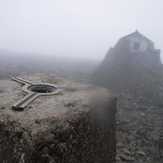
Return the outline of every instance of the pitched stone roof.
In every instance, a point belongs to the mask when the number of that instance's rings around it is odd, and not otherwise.
[[[122,39],[126,39],[133,36],[137,36],[141,37],[141,38],[146,40],[147,41],[151,43],[152,43],[154,42],[142,34],[137,30],[136,31],[123,37],[122,38]]]

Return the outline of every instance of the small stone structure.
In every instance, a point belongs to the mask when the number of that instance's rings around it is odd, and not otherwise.
[[[84,85],[50,75],[38,74],[28,76],[22,76],[19,78],[20,84],[11,80],[0,80],[0,157],[0,162],[13,163],[114,163],[115,161],[116,144],[115,139],[115,122],[116,100],[106,89],[88,85]],[[19,85],[23,83],[21,79],[25,79],[30,82],[28,84],[34,83],[39,81],[39,83],[51,83],[53,86],[57,84],[57,88],[62,88],[62,91],[52,96],[40,96],[26,106],[24,110],[18,111],[13,110],[12,108],[15,103],[27,95],[26,94]],[[32,86],[26,90],[34,91],[38,92],[38,88]],[[47,91],[39,88],[39,92],[43,93]],[[48,92],[52,90],[48,88]]]
[[[134,64],[141,65],[149,67],[153,66],[157,66],[161,64],[160,55],[160,51],[159,49],[155,49],[153,41],[150,40],[146,37],[137,31],[121,38],[115,46],[114,48],[110,48],[109,52],[106,55],[105,62],[107,62],[117,64],[122,64],[120,65],[127,64]]]
[[[150,80],[156,78],[160,78],[161,75],[162,77],[162,65],[160,57],[160,50],[156,49],[155,48],[154,43],[149,39],[137,31],[121,38],[113,48],[110,48],[103,61],[98,68],[93,76],[93,79],[96,84],[100,84],[100,85],[119,90],[122,89],[126,89],[134,87],[134,88],[143,84],[144,84],[144,80]]]

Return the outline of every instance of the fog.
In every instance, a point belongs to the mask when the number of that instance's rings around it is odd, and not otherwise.
[[[163,24],[161,20],[161,17],[163,13],[163,2],[160,0],[135,0],[137,1],[125,0],[122,1],[116,0],[46,0],[0,0],[0,48],[16,52],[28,52],[41,55],[65,56],[70,57],[96,59],[101,60],[104,56],[109,47],[114,45],[119,38],[136,30],[137,29],[141,32],[146,35],[156,43],[156,47],[162,49],[163,45],[163,37],[162,32]]]
[[[162,21],[163,9],[163,0],[66,0],[0,0],[0,120],[0,162],[5,163],[9,162],[22,163],[46,162],[79,163],[88,163],[92,162],[99,163],[120,163],[124,162],[149,163],[163,163],[163,54],[161,54],[162,63],[160,59],[160,50],[163,50],[163,25]],[[133,32],[134,33],[116,43],[122,37]],[[155,43],[155,47],[153,47],[151,40]]]

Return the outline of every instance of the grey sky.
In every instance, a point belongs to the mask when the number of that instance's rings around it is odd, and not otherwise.
[[[155,42],[157,48],[163,49],[163,37],[162,33],[163,27],[162,19],[163,13],[163,0],[0,0],[0,48],[23,52],[30,52],[55,55],[70,56],[98,59],[103,58],[109,47],[114,45],[118,38],[132,32],[137,29],[146,35]]]

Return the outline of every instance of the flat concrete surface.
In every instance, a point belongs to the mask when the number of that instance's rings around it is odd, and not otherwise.
[[[66,114],[69,112],[74,112],[87,111],[91,108],[90,103],[93,99],[89,99],[96,95],[102,99],[101,95],[104,97],[109,99],[110,94],[107,90],[103,88],[99,88],[89,85],[84,85],[63,79],[64,78],[59,78],[53,75],[46,76],[45,74],[36,74],[29,76],[20,76],[20,77],[33,82],[47,82],[58,85],[62,90],[58,95],[48,96],[41,96],[34,101],[23,111],[13,111],[11,108],[14,103],[23,98],[26,94],[22,90],[22,88],[20,84],[11,80],[0,80],[0,116],[9,115],[13,120],[18,122],[24,127],[32,130],[32,132],[36,132],[37,129],[43,128],[44,124],[36,123],[37,121],[49,118],[52,119],[58,118],[62,118],[66,116],[70,116],[72,114]]]
[[[116,99],[112,97],[107,89],[97,87],[89,85],[85,85],[77,83],[52,75],[38,74],[32,75],[22,75],[20,77],[33,82],[43,82],[57,85],[62,90],[59,94],[51,96],[40,96],[24,109],[24,111],[16,111],[12,110],[12,105],[14,104],[26,95],[22,90],[21,85],[11,80],[0,80],[0,162],[13,163],[115,163],[116,142],[115,135],[115,123],[116,103]]]

